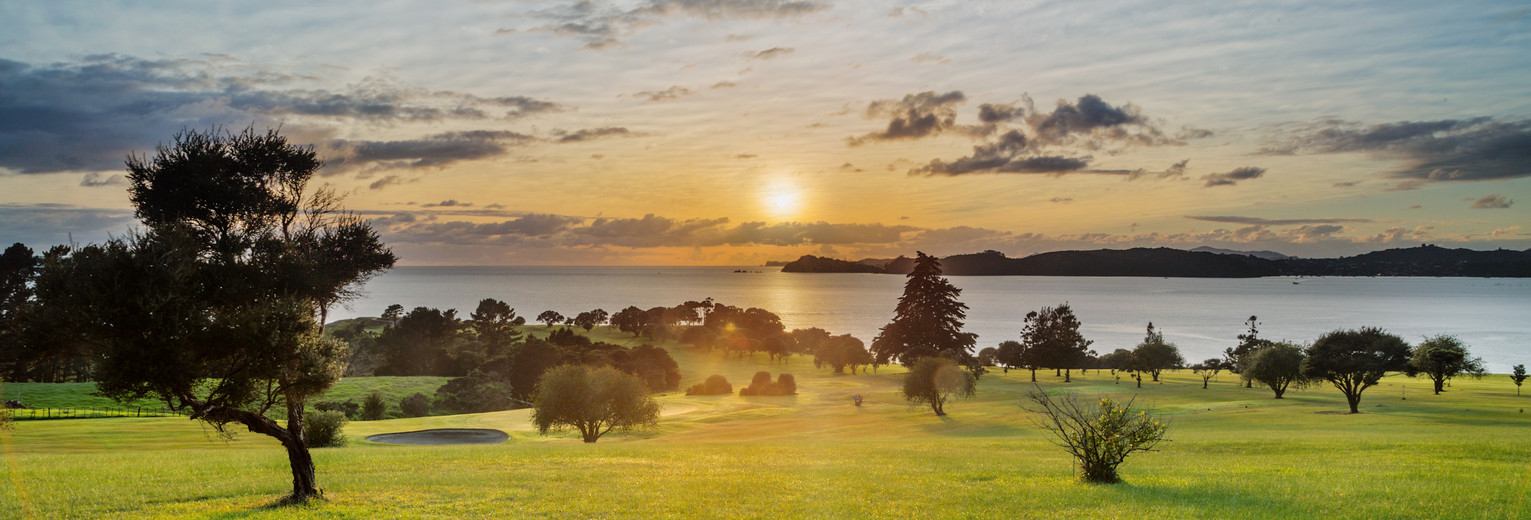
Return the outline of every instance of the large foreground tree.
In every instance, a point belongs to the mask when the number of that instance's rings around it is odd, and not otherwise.
[[[181,131],[151,157],[131,156],[128,161],[131,200],[145,231],[45,260],[37,285],[39,304],[70,312],[69,328],[94,349],[96,386],[102,394],[123,401],[153,396],[226,434],[231,423],[274,438],[286,448],[293,478],[291,500],[302,501],[319,494],[313,462],[303,431],[305,401],[332,386],[343,372],[344,345],[322,336],[321,325],[330,306],[353,297],[368,278],[392,266],[396,259],[366,222],[342,210],[332,190],[308,186],[320,163],[311,148],[292,145],[275,131],[242,133]]]
[[[884,326],[872,342],[870,349],[878,365],[898,362],[911,367],[921,358],[938,356],[951,359],[976,372],[980,370],[973,352],[977,334],[962,332],[967,306],[957,299],[961,292],[942,276],[939,259],[917,251],[917,257],[895,310],[895,315],[891,322]]]
[[[563,365],[548,370],[541,378],[536,389],[532,419],[541,433],[568,428],[578,430],[584,443],[594,443],[602,436],[614,429],[627,430],[656,424],[661,409],[641,379],[610,367],[592,367],[584,365]]]
[[[1328,381],[1345,395],[1349,406],[1350,413],[1359,413],[1358,405],[1364,390],[1377,384],[1386,372],[1405,370],[1410,356],[1410,348],[1402,339],[1379,328],[1368,327],[1357,330],[1336,330],[1320,336],[1306,351],[1307,358],[1302,365],[1302,375],[1307,378]]]

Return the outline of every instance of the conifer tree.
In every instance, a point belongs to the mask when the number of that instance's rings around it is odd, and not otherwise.
[[[913,270],[908,276],[903,294],[900,298],[892,321],[883,327],[872,343],[871,350],[878,364],[898,362],[911,367],[919,358],[937,356],[952,359],[974,371],[981,370],[973,353],[977,334],[962,332],[967,306],[956,299],[961,292],[942,276],[939,259],[918,251]]]

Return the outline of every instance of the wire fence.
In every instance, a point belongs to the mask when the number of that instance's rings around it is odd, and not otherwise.
[[[75,419],[126,418],[185,416],[185,413],[163,408],[24,408],[1,410],[0,413],[8,414],[13,421],[36,420]]]

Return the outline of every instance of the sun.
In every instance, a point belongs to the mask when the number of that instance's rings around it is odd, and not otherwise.
[[[795,216],[799,211],[803,203],[803,195],[796,185],[785,181],[779,181],[766,187],[761,193],[762,201],[765,211],[771,215],[779,218]]]

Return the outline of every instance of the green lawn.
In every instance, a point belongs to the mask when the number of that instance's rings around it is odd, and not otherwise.
[[[226,440],[183,418],[27,421],[0,435],[8,477],[0,488],[0,518],[172,517],[179,518],[857,518],[1531,518],[1531,414],[1531,396],[1517,397],[1506,375],[1456,382],[1445,395],[1430,396],[1428,381],[1393,376],[1365,393],[1362,415],[1347,415],[1343,396],[1329,387],[1295,391],[1276,401],[1266,389],[1244,389],[1227,375],[1203,391],[1200,378],[1181,371],[1139,390],[1106,374],[1075,374],[1072,385],[1039,371],[1043,387],[1128,397],[1171,419],[1170,439],[1159,452],[1134,455],[1121,469],[1125,484],[1102,486],[1075,483],[1070,460],[1037,429],[1021,406],[1029,375],[1022,371],[984,375],[976,398],[948,404],[948,418],[906,405],[897,394],[900,369],[886,367],[875,375],[834,376],[799,357],[784,365],[670,347],[683,368],[685,387],[717,372],[739,386],[758,370],[794,373],[801,394],[793,397],[660,396],[666,412],[657,428],[583,444],[572,434],[537,436],[525,411],[350,423],[350,447],[315,450],[326,501],[296,508],[266,508],[290,487],[285,455],[274,442],[248,433]],[[438,427],[480,427],[505,429],[512,439],[503,445],[414,447],[366,443],[366,435]],[[598,328],[598,340],[638,343]],[[852,406],[851,394],[866,395],[864,407]]]

